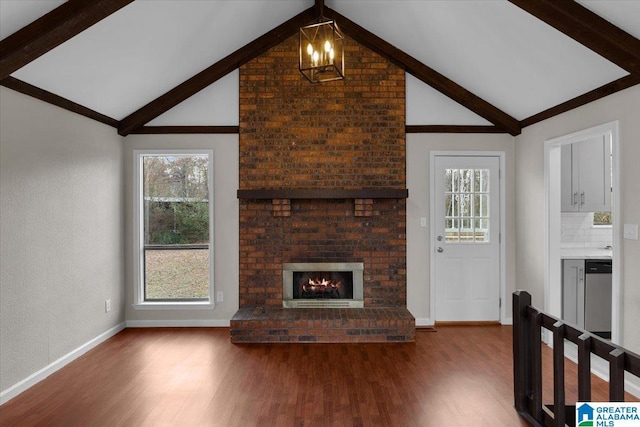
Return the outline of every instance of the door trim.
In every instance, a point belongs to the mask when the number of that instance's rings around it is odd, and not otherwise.
[[[499,271],[499,288],[501,304],[499,311],[499,319],[501,324],[506,325],[512,324],[512,317],[507,317],[506,310],[509,301],[506,295],[506,210],[505,196],[506,194],[505,163],[506,156],[504,151],[429,151],[429,181],[430,194],[429,199],[430,219],[429,243],[430,253],[430,308],[429,315],[434,322],[436,318],[436,313],[435,294],[436,290],[435,281],[435,265],[436,243],[434,238],[436,231],[435,216],[432,211],[435,204],[435,157],[498,157],[501,177],[499,181],[500,226]]]
[[[561,292],[561,262],[552,262],[552,260],[560,260],[560,238],[561,206],[559,185],[560,179],[560,146],[603,134],[611,136],[613,156],[612,197],[612,218],[613,226],[612,235],[613,239],[612,264],[612,333],[611,339],[613,343],[623,346],[622,302],[621,273],[621,262],[622,254],[620,205],[619,124],[617,120],[544,141],[544,184],[545,188],[544,243],[544,311],[561,318],[562,297]],[[551,335],[547,333],[544,338],[549,340]]]

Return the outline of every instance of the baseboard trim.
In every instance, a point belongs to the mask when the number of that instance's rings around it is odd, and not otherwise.
[[[110,329],[77,348],[12,386],[0,392],[0,405],[4,404],[18,395],[62,368],[98,345],[125,329],[126,324],[123,322]]]
[[[429,318],[417,318],[416,317],[415,322],[417,328],[424,327],[433,327],[434,325],[433,321]]]
[[[500,326],[500,321],[436,321],[434,325],[435,327],[444,326]]]
[[[631,379],[625,379],[625,390],[637,398],[640,398],[640,384],[636,381],[634,382],[631,377]]]
[[[416,326],[417,328],[424,327],[433,327],[435,326],[435,322],[434,322],[429,318],[416,318]],[[500,323],[502,325],[513,325],[513,319],[512,317],[508,317],[501,320]],[[447,322],[437,322],[438,325],[442,326],[443,324],[447,324]],[[495,324],[495,322],[491,323],[489,324]],[[456,323],[456,324],[461,325],[460,323]]]
[[[230,320],[202,319],[204,320],[196,319],[191,320],[130,320],[126,321],[126,327],[131,328],[145,328],[168,327],[230,327]]]

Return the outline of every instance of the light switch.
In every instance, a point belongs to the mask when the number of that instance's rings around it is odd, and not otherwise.
[[[625,239],[634,240],[638,240],[638,225],[636,224],[624,224],[623,231],[623,238]]]

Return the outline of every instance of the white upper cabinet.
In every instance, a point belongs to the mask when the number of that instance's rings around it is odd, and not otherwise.
[[[611,145],[609,139],[606,135],[601,135],[586,140],[562,146],[561,159],[561,207],[562,211],[602,212],[611,210]]]

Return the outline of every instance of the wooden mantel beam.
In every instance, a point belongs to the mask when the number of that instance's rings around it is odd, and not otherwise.
[[[132,2],[134,0],[69,0],[63,4],[0,42],[0,81],[14,72],[105,18]]]

